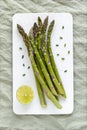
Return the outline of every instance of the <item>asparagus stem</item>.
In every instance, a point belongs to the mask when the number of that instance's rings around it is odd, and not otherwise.
[[[38,94],[40,101],[40,103],[42,107],[46,107],[46,102],[43,89],[36,76],[35,74],[35,76],[36,82]],[[32,35],[34,40],[34,45],[37,40],[38,35],[37,37],[38,33],[38,29],[37,25],[34,31],[34,34],[33,32],[33,28],[31,28],[29,35]],[[39,70],[40,70],[40,67],[35,57],[34,56],[35,63],[36,63]],[[43,76],[41,72],[42,71],[39,71],[42,77],[43,79]]]
[[[47,25],[48,25],[48,17],[46,17],[42,25],[42,21],[40,17],[38,17],[38,27],[39,29],[38,29],[38,33],[39,34],[37,39],[38,39],[38,42],[37,45],[39,45],[39,46],[37,46],[41,57],[46,67],[46,68],[48,67],[46,66],[45,60],[44,60],[43,53],[42,53],[42,49],[41,49],[43,47],[44,44],[43,43],[46,43],[45,40],[46,39],[46,30],[47,30]],[[59,96],[56,96],[56,98]],[[56,89],[56,86],[55,89]],[[37,25],[36,25],[37,26]],[[48,69],[47,70],[48,70]],[[55,86],[55,85],[54,85]],[[56,90],[57,91],[57,90]]]
[[[33,42],[32,40],[32,46],[37,59],[40,65],[45,78],[48,84],[50,89],[51,89],[52,93],[57,96],[56,90],[55,89],[50,78],[49,73],[48,73],[46,68],[44,64],[38,51],[36,46]]]
[[[48,72],[47,71],[47,70],[41,57],[38,50],[36,44],[35,46],[33,38],[31,35],[31,44],[33,48],[34,52],[34,54],[35,54],[38,61],[40,65],[45,78],[47,82],[49,87],[54,95],[57,96],[57,93],[53,85],[50,77]],[[35,31],[37,30],[34,28],[37,28],[37,24],[35,23],[34,22],[33,32],[34,38],[36,33]]]
[[[38,32],[37,43],[37,45],[38,43],[37,48],[40,49],[41,39],[42,34],[41,36],[42,30],[42,21],[40,17],[38,17]]]
[[[36,23],[34,24],[35,28],[34,26],[33,31],[34,36],[33,34],[34,40],[34,44],[36,44],[41,57],[43,61],[44,63],[44,61],[41,51],[40,47],[42,38],[42,19],[41,21],[40,17],[38,17],[38,27]],[[45,78],[44,77],[43,73],[39,64],[38,61],[37,57],[36,56],[35,61],[36,63],[41,76],[42,76],[43,80],[46,82]],[[38,31],[37,32],[37,30],[38,30]],[[43,91],[43,90],[42,89],[42,91]],[[42,94],[43,94],[43,93],[42,92]],[[44,97],[43,98],[44,100]]]
[[[40,98],[38,99],[40,99],[40,103],[42,107],[46,107],[46,103],[43,91],[42,90],[41,86],[34,72],[36,83],[38,94]],[[19,32],[22,36],[25,44],[27,48],[27,49],[31,49],[27,51],[29,52],[27,53],[30,53],[32,51],[33,54],[33,50],[32,50],[28,41],[28,37],[26,33],[24,32],[23,28],[19,25],[17,25],[18,30]],[[32,30],[30,30],[31,32],[32,34]]]
[[[42,59],[45,65],[44,59],[41,52],[41,48],[40,45],[41,47],[42,34],[42,24],[43,26],[42,21],[40,17],[38,17],[38,25],[35,23],[36,28],[38,27],[38,32],[35,31],[36,29],[34,27],[33,30],[34,34],[36,33],[34,32],[38,33],[37,37],[35,37],[35,35],[34,36],[34,42],[37,46],[37,48]],[[44,76],[41,68],[38,62],[38,60],[39,59],[35,58],[36,60],[35,61],[38,67],[38,69],[41,71],[39,71],[41,76],[42,76],[43,79],[46,83],[47,85],[47,83]]]
[[[42,19],[41,21],[40,17],[38,17],[38,26],[37,26],[36,22],[34,26],[36,26],[32,29],[33,33],[32,36],[31,36],[33,40],[34,38],[33,42],[35,42],[33,43],[37,45],[37,49],[38,49],[38,44],[41,43],[41,38],[40,37],[42,29],[41,25],[42,27]],[[44,76],[38,61],[37,57],[35,57],[35,61],[37,65],[39,70],[40,70],[40,73],[43,79],[44,79]],[[37,30],[39,31],[36,31]],[[40,53],[40,52],[39,51],[39,53]],[[42,58],[42,57],[41,56],[41,58]]]
[[[42,38],[42,44],[41,42],[42,46],[42,53],[45,60],[46,65],[48,69],[50,75],[55,86],[61,95],[64,94],[63,90],[60,84],[57,79],[52,67],[50,62],[49,55],[47,50],[46,41],[46,31],[48,23],[48,16],[44,21],[44,23],[42,27],[42,33],[43,31]],[[36,28],[35,24],[34,23],[34,28]]]
[[[55,104],[57,108],[61,109],[62,107],[55,97],[51,92],[46,84],[40,75],[40,74],[34,60],[34,58],[31,52],[30,57],[30,58],[32,65],[33,69],[40,83],[44,89],[48,98]]]
[[[36,83],[38,87],[37,88],[40,101],[40,104],[44,107],[46,107],[46,102],[43,89],[36,76],[35,75],[36,79]],[[45,80],[43,74],[39,65],[37,59],[35,61],[40,74],[43,80]]]
[[[42,21],[40,17],[38,17],[38,34],[39,34],[37,38],[37,47],[40,55],[45,65],[46,65],[44,59],[43,55],[42,54],[41,48],[43,39],[43,33],[44,35],[43,30],[43,25],[45,25],[44,27],[46,28],[46,26],[48,23],[48,18],[46,17],[43,24],[42,25]],[[45,24],[46,22],[46,25]],[[37,25],[36,24],[36,26],[37,26]],[[35,26],[34,27],[35,29]]]
[[[61,95],[66,98],[66,94],[63,86],[62,81],[59,74],[57,66],[56,66],[54,58],[51,47],[51,40],[50,40],[52,32],[54,25],[54,19],[50,24],[48,28],[47,37],[47,47],[50,58],[51,64],[55,74],[57,78],[57,79],[61,85],[61,89],[62,88],[64,93]]]
[[[35,77],[36,83],[38,94],[41,106],[44,107],[46,107],[47,106],[46,101],[44,95],[44,93],[42,87],[39,82],[36,76],[35,74]]]
[[[55,104],[57,108],[61,109],[62,107],[58,101],[57,101],[55,97],[50,90],[44,81],[40,74],[34,59],[33,49],[31,45],[29,37],[27,35],[21,26],[17,24],[17,27],[19,32],[23,38],[23,42],[24,41],[28,51],[29,56],[31,61],[32,67],[36,76],[38,80],[42,86],[46,93],[46,94],[51,101]]]
[[[44,21],[43,23],[42,30],[42,37],[41,50],[44,46],[44,43],[46,43],[46,32],[48,24],[48,16],[47,16]]]
[[[48,56],[47,50],[45,48],[41,50],[43,51],[43,53],[46,63],[46,64],[48,68],[48,70],[52,79],[52,80],[55,85],[55,86],[58,90],[61,95],[64,94],[63,89],[62,89],[60,84],[57,79],[54,72],[50,62],[50,60]]]

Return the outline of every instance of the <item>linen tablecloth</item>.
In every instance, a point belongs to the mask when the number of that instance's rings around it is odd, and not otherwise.
[[[87,4],[86,0],[0,0],[0,130],[87,130],[87,79]],[[18,116],[13,113],[12,106],[12,16],[16,13],[30,13],[30,12],[34,13],[43,12],[53,12],[57,13],[62,12],[68,12],[72,14],[73,15],[74,23],[74,110],[72,114],[70,115],[42,116]]]

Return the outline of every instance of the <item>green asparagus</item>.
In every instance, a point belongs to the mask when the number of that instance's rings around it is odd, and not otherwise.
[[[21,26],[17,24],[17,27],[19,32],[23,38],[23,40],[27,48],[28,52],[31,62],[34,72],[37,77],[37,78],[42,86],[46,93],[46,94],[51,101],[55,104],[57,108],[61,109],[62,107],[59,102],[60,101],[57,101],[55,97],[50,90],[44,81],[40,74],[34,59],[34,55],[33,51],[34,51],[31,45],[31,41]],[[37,51],[36,52],[37,54]]]
[[[38,27],[36,23],[36,28],[33,28],[32,30],[32,27],[30,33],[32,34],[31,32],[33,31],[33,35],[32,35],[34,39],[34,43],[37,44],[37,47],[39,42],[40,38],[39,40],[40,33],[42,29],[41,26],[42,26],[42,22],[40,18],[38,18],[39,20],[38,26],[39,25]],[[46,103],[44,95],[44,92],[42,87],[39,83],[37,79],[36,83],[38,87],[39,88],[37,88],[40,101],[40,103],[43,107],[44,105],[45,107]],[[35,61],[37,65],[38,69],[40,73],[40,74],[44,80],[45,81],[46,81],[43,74],[40,66],[38,62],[38,60],[35,56]],[[42,103],[43,103],[43,104],[42,105]]]
[[[47,82],[49,87],[54,95],[57,96],[57,93],[52,83],[51,79],[49,75],[49,73],[48,73],[46,68],[40,55],[36,45],[35,46],[34,41],[35,40],[31,39],[31,43],[35,54],[38,61],[41,67],[41,69]],[[34,29],[36,25],[37,24],[34,24]]]
[[[38,94],[40,101],[40,103],[42,107],[46,107],[47,106],[46,101],[44,95],[44,93],[42,87],[39,82],[36,75],[35,74],[35,78],[37,87]]]
[[[44,34],[46,34],[46,30],[48,23],[48,17],[46,17],[42,25],[42,21],[40,17],[38,17],[38,34],[39,34],[37,38],[38,41],[37,44],[38,45],[40,46],[37,46],[41,57],[47,69],[47,67],[45,63],[44,58],[42,54],[41,48],[42,44],[43,43],[42,38],[46,39],[46,35]],[[56,96],[56,99],[58,99],[58,96]],[[37,25],[36,24],[36,26],[37,26]],[[55,89],[56,89],[56,88],[55,87]]]
[[[34,58],[32,54],[32,52],[30,52],[30,58],[32,65],[34,71],[40,83],[44,89],[46,93],[46,94],[51,101],[55,104],[57,108],[61,109],[62,107],[59,102],[58,100],[57,102],[57,100],[54,95],[53,95],[44,81],[40,75],[40,74],[34,60]]]
[[[46,102],[44,94],[43,89],[36,76],[34,72],[36,83],[37,89],[40,102],[40,103],[42,107],[46,107]],[[36,38],[38,34],[38,28],[36,27],[34,31],[34,34],[33,32],[33,28],[30,29],[29,34],[29,35],[33,37],[36,42]],[[35,60],[37,58],[34,58],[34,59],[36,63],[39,70],[40,70],[37,60]],[[41,75],[41,70],[40,73]],[[41,76],[43,76],[42,74]],[[34,57],[35,57],[35,56],[34,55]]]
[[[41,42],[42,46],[41,50],[42,48],[42,53],[44,57],[48,70],[53,82],[55,85],[55,86],[58,90],[61,95],[65,94],[64,93],[63,89],[57,79],[54,72],[52,67],[50,61],[48,53],[45,39],[46,39],[46,30],[48,22],[48,16],[45,20],[45,21],[42,28],[43,32],[42,43]]]
[[[38,26],[39,30],[38,28],[38,34],[39,34],[37,38],[38,40],[37,45],[40,45],[38,46],[37,46],[41,57],[46,67],[47,68],[46,64],[45,63],[45,62],[41,48],[42,48],[43,43],[46,43],[45,39],[46,41],[46,33],[48,22],[48,16],[47,16],[44,21],[42,25],[42,21],[40,17],[38,17]],[[55,97],[58,99],[58,96]],[[54,88],[56,89],[56,87]],[[48,70],[49,69],[47,69],[47,70]],[[54,84],[54,86],[55,86],[55,85]],[[57,91],[58,90],[56,90],[56,91]]]
[[[66,94],[61,80],[57,67],[55,63],[55,62],[52,51],[51,46],[51,41],[50,40],[52,32],[54,25],[55,21],[54,23],[54,19],[50,24],[48,28],[47,37],[47,47],[50,58],[51,64],[53,68],[55,74],[57,78],[57,79],[59,82],[62,88],[64,93],[61,95],[64,96],[66,99]]]
[[[42,54],[42,49],[41,51],[42,45],[43,42],[42,42],[45,38],[44,37],[44,33],[45,33],[48,23],[48,17],[46,17],[42,25],[42,21],[40,17],[38,17],[38,34],[39,34],[37,38],[37,47],[41,57],[45,65],[46,66],[44,58]],[[45,31],[44,30],[45,27]],[[44,32],[43,33],[43,31],[44,31]]]

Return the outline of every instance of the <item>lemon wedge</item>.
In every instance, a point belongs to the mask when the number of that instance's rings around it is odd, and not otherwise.
[[[23,104],[29,104],[31,101],[32,103],[32,101],[34,98],[34,92],[32,88],[28,86],[24,85],[22,86],[17,89],[16,96],[19,102]]]

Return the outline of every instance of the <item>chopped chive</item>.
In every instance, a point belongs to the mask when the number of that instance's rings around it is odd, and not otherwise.
[[[64,47],[66,47],[66,44],[64,44]]]
[[[25,64],[22,65],[25,66]]]
[[[65,60],[65,58],[61,58],[61,60]]]
[[[20,50],[23,50],[21,49],[23,48],[19,47]]]
[[[22,75],[23,77],[27,75],[25,74]]]
[[[60,45],[56,44],[57,47]]]
[[[64,29],[64,26],[62,26],[62,29]]]
[[[66,72],[67,72],[67,70],[63,71]]]
[[[60,39],[62,39],[64,38],[60,36]]]
[[[22,60],[24,57],[24,55],[22,55]]]
[[[59,54],[56,55],[59,56]]]
[[[70,51],[68,51],[68,54],[70,54]]]
[[[30,66],[28,66],[28,69],[30,69]]]

